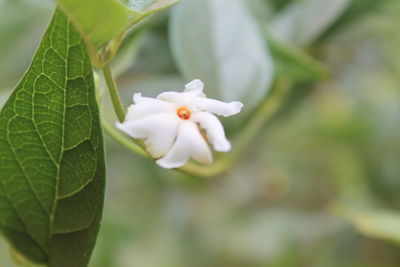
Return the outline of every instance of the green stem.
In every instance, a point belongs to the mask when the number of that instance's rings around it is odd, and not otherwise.
[[[199,177],[206,178],[210,178],[221,174],[225,172],[229,169],[230,165],[230,162],[226,160],[227,158],[226,156],[218,159],[213,165],[207,166],[201,165],[194,163],[189,163],[183,166],[178,169],[177,170],[181,172]]]
[[[123,107],[119,94],[119,92],[116,86],[114,79],[113,79],[110,67],[108,65],[102,68],[103,73],[109,92],[112,101],[113,107],[119,121],[122,122],[124,121],[125,115],[124,107]]]
[[[109,124],[104,118],[102,121],[102,125],[107,134],[119,143],[130,150],[144,157],[149,158],[151,158],[150,157],[146,151],[140,146],[131,140],[128,139],[120,132],[114,127]]]

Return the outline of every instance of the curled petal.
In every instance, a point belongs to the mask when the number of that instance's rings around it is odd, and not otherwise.
[[[175,92],[164,92],[157,96],[157,99],[176,104],[176,105],[181,106],[186,106],[191,102],[192,102],[194,98],[201,97],[206,97],[203,93],[203,89],[204,85],[200,80],[193,80],[193,81],[187,84],[186,83],[185,90],[183,93]]]
[[[153,98],[144,97],[139,93],[134,95],[133,99],[136,104],[129,107],[125,119],[125,121],[137,120],[152,115],[159,113],[163,113],[174,112],[174,105],[170,103]]]
[[[182,122],[179,128],[178,135],[175,143],[166,155],[162,159],[157,160],[157,164],[164,168],[170,169],[171,168],[177,168],[182,166],[186,164],[190,157],[197,161],[201,163],[207,164],[211,164],[212,160],[212,155],[210,150],[206,142],[203,137],[202,137],[196,124],[190,121]]]
[[[133,102],[136,104],[145,103],[151,101],[153,101],[151,100],[155,98],[144,97],[143,98],[142,93],[134,93],[133,98]]]
[[[204,88],[204,84],[201,80],[197,79],[194,80],[190,82],[185,85],[185,91],[183,92],[198,91],[202,92]]]
[[[179,106],[183,106],[187,104],[188,100],[186,95],[184,94],[186,93],[170,92],[164,92],[157,96],[157,99],[165,101],[171,103],[173,103]]]
[[[205,130],[207,135],[208,140],[213,146],[214,150],[221,152],[225,152],[230,151],[231,147],[230,143],[227,139],[225,135],[224,129],[221,123],[217,117],[207,112],[197,112],[192,115],[192,120],[195,122],[200,124],[201,128]]]
[[[192,101],[189,106],[193,107],[194,110],[201,111],[205,111],[218,115],[226,117],[229,116],[236,114],[240,112],[243,106],[242,102],[236,101],[228,103],[220,101],[213,99],[197,97],[193,99],[193,103]]]
[[[180,121],[176,115],[165,113],[159,113],[161,114],[152,115],[139,120],[127,121],[123,123],[116,123],[117,128],[123,131],[129,135],[134,138],[139,138],[143,139],[146,145],[148,151],[154,158],[158,158],[166,154],[171,147],[176,137]]]

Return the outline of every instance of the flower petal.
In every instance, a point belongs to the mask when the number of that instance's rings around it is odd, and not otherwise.
[[[186,84],[184,92],[196,91],[200,91],[202,92],[204,88],[204,84],[201,80],[197,79],[196,79],[192,81],[191,82]]]
[[[141,93],[136,93],[133,98],[136,104],[129,107],[125,119],[125,121],[137,120],[152,115],[159,113],[166,113],[170,112],[173,113],[175,109],[174,105],[170,103],[153,98],[146,97],[142,97]]]
[[[178,130],[180,121],[178,117],[172,114],[166,113],[159,113],[161,114],[152,115],[139,120],[127,121],[123,123],[116,123],[117,128],[123,131],[129,135],[134,138],[139,138],[144,139],[148,152],[155,158],[158,158],[166,154],[171,147],[176,137]]]
[[[204,84],[199,80],[197,79],[185,85],[185,89],[183,93],[175,92],[164,92],[157,96],[157,99],[172,103],[174,103],[179,106],[186,106],[196,97],[206,97],[203,93]]]
[[[226,152],[230,151],[231,147],[230,143],[227,139],[225,135],[224,129],[221,123],[217,117],[207,112],[197,112],[192,115],[192,121],[200,124],[201,128],[205,130],[207,135],[208,140],[213,146],[214,150],[221,152]]]
[[[157,160],[157,164],[162,167],[167,169],[176,168],[180,167],[186,164],[190,157],[191,157],[195,160],[205,164],[211,164],[212,160],[212,155],[210,150],[205,140],[201,135],[199,130],[196,124],[190,121],[185,121],[180,124],[177,138],[175,143],[167,154],[161,159]]]
[[[181,106],[186,105],[188,101],[187,95],[184,94],[186,93],[170,92],[164,92],[157,96],[157,99],[162,100],[167,102],[177,104],[175,105]]]
[[[243,105],[241,102],[237,101],[232,102],[228,103],[220,101],[213,99],[197,97],[192,100],[192,101],[189,106],[194,106],[194,109],[198,111],[205,111],[226,117],[229,116],[236,114],[240,112]]]

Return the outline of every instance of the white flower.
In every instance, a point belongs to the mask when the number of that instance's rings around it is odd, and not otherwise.
[[[208,164],[212,164],[212,154],[208,145],[207,140],[213,147],[215,151],[226,152],[231,149],[231,144],[227,139],[222,125],[217,117],[213,115],[230,116],[239,113],[244,104],[237,101],[228,103],[207,98],[203,93],[204,84],[199,80],[194,80],[186,85],[184,92],[180,93],[176,92],[165,92],[161,94],[156,98],[143,97],[140,93],[134,95],[133,100],[135,104],[130,106],[123,123],[117,123],[118,128],[134,138],[143,139],[151,156],[158,159],[157,164],[165,168],[176,168],[185,165],[190,157],[201,163]]]

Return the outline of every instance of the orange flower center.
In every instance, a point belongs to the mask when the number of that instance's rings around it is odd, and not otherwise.
[[[186,120],[190,119],[191,113],[189,109],[185,107],[181,107],[177,109],[177,115],[182,119]]]

